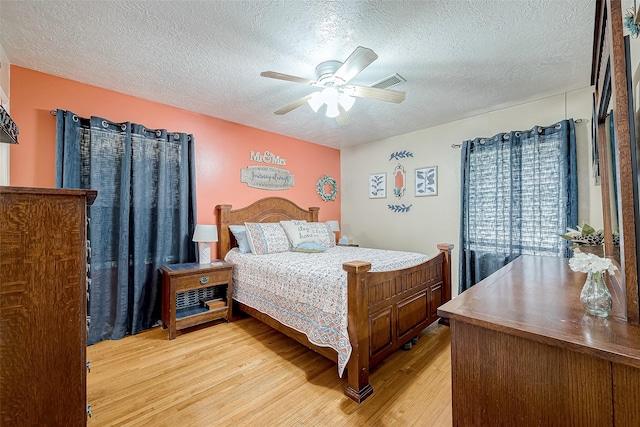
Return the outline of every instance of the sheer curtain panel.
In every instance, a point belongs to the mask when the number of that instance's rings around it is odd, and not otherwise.
[[[532,130],[501,133],[489,138],[479,138],[463,141],[461,160],[461,218],[459,280],[459,294],[499,269],[522,254],[569,257],[568,242],[558,236],[577,224],[577,184],[575,134],[574,122],[570,118],[548,127],[535,126]]]
[[[88,345],[106,339],[117,339],[153,326],[160,318],[160,305],[161,301],[159,267],[165,264],[195,261],[195,248],[191,241],[195,220],[195,193],[194,140],[191,134],[168,132],[164,129],[148,129],[141,125],[129,122],[115,123],[99,117],[82,118],[69,111],[57,110],[56,186],[60,188],[81,188],[98,190],[98,197],[88,211],[88,231],[90,250],[88,302],[89,328]]]

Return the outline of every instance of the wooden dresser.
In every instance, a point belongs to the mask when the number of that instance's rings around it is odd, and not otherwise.
[[[81,426],[87,423],[86,388],[86,208],[96,197],[95,191],[0,187],[0,426],[33,426],[38,425]]]
[[[640,326],[629,323],[624,319],[624,299],[620,293],[614,293],[614,312],[605,320],[586,314],[578,298],[587,274],[572,272],[565,258],[522,256],[439,308],[438,314],[450,320],[451,334],[451,351],[453,426],[460,426],[611,426],[640,426]]]

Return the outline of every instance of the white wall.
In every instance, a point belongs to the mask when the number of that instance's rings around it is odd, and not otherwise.
[[[3,49],[0,44],[0,104],[4,107],[7,112],[9,112],[10,81],[10,65]],[[10,144],[6,144],[0,143],[0,185],[9,185],[10,178],[9,161]]]
[[[602,228],[602,216],[600,187],[593,184],[591,161],[591,135],[592,87],[546,98],[517,106],[383,140],[341,150],[341,232],[362,246],[413,251],[431,254],[437,254],[436,244],[445,242],[454,244],[452,291],[457,295],[458,277],[458,254],[460,210],[460,149],[451,146],[476,137],[490,137],[500,132],[529,129],[536,125],[549,125],[566,118],[582,119],[582,123],[576,125],[579,189],[579,221]],[[414,169],[434,165],[438,167],[438,196],[414,197]],[[368,199],[369,174],[387,172],[387,197],[383,199]],[[402,200],[392,196],[392,172],[399,162],[407,172],[407,190]],[[395,213],[388,209],[389,204],[413,205],[408,213]],[[390,154],[402,150],[412,152],[414,157],[389,161]]]

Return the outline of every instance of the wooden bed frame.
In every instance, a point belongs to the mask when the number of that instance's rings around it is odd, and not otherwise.
[[[344,393],[350,398],[359,403],[372,394],[374,390],[369,383],[369,371],[387,356],[414,338],[427,326],[438,320],[437,308],[451,298],[451,273],[450,256],[453,244],[438,244],[439,254],[422,264],[401,270],[378,272],[368,272],[372,265],[365,261],[354,261],[342,264],[348,278],[348,332],[353,351],[347,366],[347,385]],[[242,225],[246,222],[276,222],[294,219],[318,222],[319,207],[314,207],[304,210],[289,200],[278,197],[269,197],[257,201],[249,206],[233,210],[231,205],[217,205],[216,209],[219,238],[217,245],[217,256],[222,259],[236,243],[229,229],[229,225]],[[237,303],[241,310],[326,357],[337,362],[337,353],[331,348],[317,346],[309,342],[305,335],[281,324],[272,318],[250,307]]]

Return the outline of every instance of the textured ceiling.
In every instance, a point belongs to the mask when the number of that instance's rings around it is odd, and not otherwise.
[[[555,94],[589,86],[595,0],[465,1],[349,1],[256,0],[252,1],[142,1],[0,0],[0,43],[13,64],[295,138],[338,148],[342,148],[395,136]],[[272,113],[313,91],[310,86],[260,77],[260,72],[270,70],[315,80],[314,67],[325,60],[344,61],[358,45],[373,49],[380,57],[352,80],[352,84],[371,85],[397,72],[408,81],[391,88],[407,92],[406,100],[400,104],[358,98],[350,113],[351,123],[344,126],[305,105],[281,117]]]

